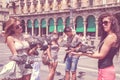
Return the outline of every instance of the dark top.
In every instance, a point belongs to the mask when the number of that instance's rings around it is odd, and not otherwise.
[[[107,57],[102,58],[104,59],[99,59],[98,64],[98,68],[101,69],[108,67],[113,65],[113,58],[117,52],[117,47],[111,47],[111,48],[106,56]],[[104,42],[100,45],[99,50],[99,52],[101,48]]]

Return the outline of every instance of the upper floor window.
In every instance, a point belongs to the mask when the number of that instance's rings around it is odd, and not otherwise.
[[[48,1],[50,5],[53,1],[54,0],[48,0]]]
[[[80,7],[81,7],[81,0],[77,0],[77,6]]]
[[[40,0],[40,3],[43,4],[44,4],[46,0]]]
[[[62,0],[57,0],[58,3],[61,3]]]
[[[70,5],[70,0],[66,0],[68,1],[66,2],[68,7],[70,7],[71,3]]]
[[[93,0],[89,0],[89,6],[93,6]]]

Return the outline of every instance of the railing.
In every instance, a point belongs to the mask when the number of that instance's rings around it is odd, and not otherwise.
[[[0,8],[0,12],[9,12],[9,9],[5,8]]]
[[[105,8],[116,7],[120,6],[120,3],[114,3],[110,4],[100,5],[93,6],[89,7],[91,6],[87,7],[89,6],[82,7],[82,6],[78,8],[72,8],[77,11],[81,10],[85,11],[83,10],[96,9],[100,9]],[[70,9],[68,7],[67,9],[61,10],[56,10],[48,11],[44,11],[44,14],[53,13],[57,13],[62,12],[60,13],[65,12],[70,12]],[[42,13],[40,12],[35,13],[37,14],[43,14],[43,11]],[[22,15],[28,15],[24,13],[23,13]],[[30,13],[30,15],[33,15],[34,13]],[[41,0],[41,1],[42,1],[43,0]],[[19,14],[18,13],[18,15],[19,15]],[[21,14],[20,13],[20,15],[21,15]]]
[[[75,9],[78,10],[76,11],[83,10],[96,9],[108,8],[115,7],[120,7],[120,3],[112,3],[114,4],[110,4],[98,5],[86,7],[88,6],[85,7],[81,7]]]

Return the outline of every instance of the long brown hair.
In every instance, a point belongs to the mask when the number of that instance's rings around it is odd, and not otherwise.
[[[5,22],[5,43],[6,41],[8,36],[13,35],[15,33],[13,29],[14,26],[17,20],[18,21],[20,20],[14,17],[10,17],[12,18],[9,18],[9,20]]]
[[[103,14],[99,17],[98,22],[98,26],[101,33],[100,36],[101,34],[101,42],[104,40],[107,35],[107,32],[104,31],[102,21],[105,17],[109,17],[109,18],[111,22],[111,28],[110,26],[111,31],[117,35],[117,39],[118,49],[120,49],[120,26],[119,26],[117,18],[113,15],[115,14],[109,13],[107,13],[107,12]]]

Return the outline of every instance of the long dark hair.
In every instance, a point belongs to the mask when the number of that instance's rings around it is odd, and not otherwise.
[[[101,41],[100,39],[101,43],[105,38],[107,36],[107,32],[104,31],[102,21],[105,17],[109,17],[109,18],[111,22],[111,27],[110,27],[112,32],[116,34],[117,36],[117,40],[118,48],[120,48],[120,26],[119,26],[117,18],[111,13],[105,13],[101,15],[98,20],[98,25],[101,35],[100,33],[101,37]]]

